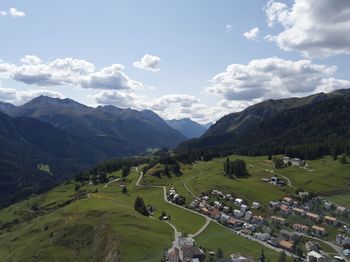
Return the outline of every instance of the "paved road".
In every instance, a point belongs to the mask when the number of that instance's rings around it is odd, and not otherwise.
[[[166,188],[165,186],[148,186],[140,184],[141,181],[143,177],[143,172],[140,172],[136,166],[136,170],[140,175],[138,181],[136,182],[136,186],[146,188],[159,188],[163,189],[163,195],[164,201],[171,205],[172,205],[175,207],[180,208],[187,211],[199,216],[201,216],[206,219],[206,223],[195,233],[193,234],[189,234],[190,237],[195,237],[202,233],[206,228],[209,224],[211,220],[210,219],[210,218],[204,215],[179,205],[173,203],[167,199]]]

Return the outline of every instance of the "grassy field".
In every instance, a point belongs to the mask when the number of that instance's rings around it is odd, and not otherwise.
[[[38,164],[38,166],[37,166],[39,170],[46,172],[51,175],[53,176],[53,174],[50,169],[50,166],[47,164]]]
[[[325,157],[319,160],[307,161],[310,169],[304,169],[296,167],[291,167],[279,170],[276,172],[289,178],[295,187],[304,189],[306,191],[311,191],[328,197],[332,197],[338,201],[349,204],[349,202],[346,198],[350,193],[350,178],[349,174],[350,168],[350,164],[341,165],[339,161],[335,161],[330,157]]]
[[[138,175],[133,168],[128,178],[112,183],[107,188],[102,185],[86,185],[81,188],[91,193],[89,198],[73,201],[75,192],[75,183],[66,183],[42,195],[33,197],[4,209],[0,210],[0,256],[3,261],[46,261],[54,259],[61,260],[79,261],[83,260],[96,261],[113,257],[127,261],[159,261],[165,248],[170,247],[174,236],[172,228],[164,222],[143,216],[134,211],[133,206],[136,197],[141,196],[146,204],[156,208],[154,216],[157,219],[163,210],[171,217],[171,223],[181,232],[190,234],[194,233],[204,225],[205,219],[167,203],[163,199],[163,192],[161,188],[143,188],[135,186]],[[199,162],[193,165],[181,165],[182,175],[177,177],[174,173],[169,177],[164,176],[158,177],[145,174],[142,184],[155,185],[165,185],[168,189],[175,186],[179,193],[185,196],[187,204],[194,198],[183,185],[186,184],[195,195],[215,189],[243,198],[249,202],[257,201],[265,205],[272,200],[276,200],[295,191],[291,187],[280,188],[261,181],[261,179],[271,177],[271,173],[265,170],[273,168],[272,163],[265,157],[245,157],[249,171],[249,177],[241,179],[231,179],[223,175],[223,164],[226,158],[218,158],[208,162]],[[276,172],[291,179],[292,184],[305,190],[320,193],[337,203],[349,206],[349,178],[347,174],[350,166],[343,165],[328,158],[308,162],[312,171],[291,167]],[[197,244],[208,250],[216,251],[219,247],[223,249],[226,256],[232,253],[239,253],[257,258],[261,251],[261,246],[256,243],[240,237],[212,222],[207,229],[195,239]],[[276,261],[279,254],[265,248],[265,254],[272,261]],[[337,229],[327,228],[330,232],[329,238],[334,238]],[[121,184],[127,186],[128,194],[122,194]],[[121,176],[120,171],[109,175]],[[231,161],[238,156],[230,156]],[[159,164],[155,169],[163,169]]]
[[[271,177],[271,174],[265,171],[265,169],[272,169],[272,163],[267,161],[265,157],[244,157],[248,165],[249,173],[250,175],[246,178],[236,179],[232,179],[224,176],[223,171],[223,165],[226,158],[218,158],[208,162],[198,162],[192,166],[188,165],[181,166],[183,175],[178,177],[174,175],[170,178],[163,176],[160,178],[146,174],[144,180],[146,184],[151,184],[164,185],[168,187],[176,187],[180,193],[186,196],[187,202],[193,199],[191,195],[184,187],[184,182],[188,186],[195,195],[199,195],[204,192],[207,192],[214,189],[219,189],[226,193],[232,193],[236,196],[245,199],[250,203],[256,201],[266,205],[269,201],[278,199],[293,191],[289,187],[281,188],[261,181],[262,178]],[[231,156],[230,159],[234,159],[238,156]]]
[[[261,254],[261,250],[264,249],[264,253],[266,257],[270,261],[278,261],[279,254],[267,248],[264,248],[255,242],[246,239],[238,236],[226,229],[212,222],[205,231],[205,232],[196,238],[196,244],[204,248],[208,251],[212,251],[216,252],[218,248],[222,249],[225,257],[229,257],[232,253],[239,254],[247,256],[253,256],[256,262]]]

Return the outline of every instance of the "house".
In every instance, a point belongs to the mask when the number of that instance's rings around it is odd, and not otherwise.
[[[253,214],[251,211],[247,211],[245,214],[244,219],[249,220],[252,218]]]
[[[223,212],[227,214],[228,213],[230,212],[230,207],[226,206],[223,207]]]
[[[307,225],[299,224],[294,224],[293,227],[294,230],[298,232],[300,232],[305,234],[309,232],[309,227]]]
[[[214,209],[210,210],[209,216],[214,219],[219,219],[221,214],[219,209],[217,208],[212,208]]]
[[[268,241],[271,237],[269,233],[255,233],[254,235],[254,239],[255,238],[261,241]]]
[[[307,252],[316,251],[317,253],[320,249],[320,246],[315,242],[311,241],[307,241],[305,244],[305,248]]]
[[[338,234],[336,237],[336,243],[341,246],[346,247],[350,247],[350,237],[344,236],[346,235]]]
[[[208,196],[204,196],[203,195],[202,200],[207,201],[209,200],[209,197]]]
[[[327,200],[324,204],[324,208],[327,210],[329,210],[333,208],[334,206],[334,204],[328,201]]]
[[[265,223],[265,219],[261,216],[254,215],[251,222],[254,224],[261,225],[263,225]]]
[[[310,262],[326,262],[326,260],[324,256],[323,256],[319,253],[315,251],[310,251],[312,252],[307,253],[307,261]]]
[[[200,213],[207,215],[209,215],[210,211],[209,212],[208,208],[204,207],[200,209]]]
[[[227,226],[233,229],[239,229],[243,227],[243,222],[236,219],[232,217],[230,217],[227,221]]]
[[[288,205],[292,204],[293,200],[292,198],[288,197],[284,197],[282,200],[282,202]]]
[[[245,213],[248,209],[248,206],[244,204],[242,204],[240,208],[241,211]]]
[[[297,242],[295,241],[299,240],[300,236],[294,232],[289,231],[284,229],[283,228],[280,232],[281,237],[285,240],[290,241]]]
[[[303,166],[305,165],[305,161],[298,158],[293,158],[289,160],[291,161],[290,162],[292,166],[304,167]]]
[[[236,218],[240,218],[244,216],[244,213],[242,211],[235,209],[233,212],[233,213]]]
[[[240,206],[245,202],[241,199],[239,198],[236,198],[234,202],[235,205]]]
[[[294,242],[292,241],[281,240],[278,244],[279,247],[287,251],[292,252],[293,252],[294,248]]]
[[[291,211],[287,205],[283,204],[280,206],[280,211],[281,215],[286,216],[290,215],[291,213]]]
[[[179,253],[179,249],[177,248],[173,248],[175,249],[170,249],[167,255],[167,262],[180,262]]]
[[[288,165],[288,164],[290,161],[290,157],[283,157],[282,161],[283,160],[284,165]]]
[[[257,202],[253,202],[252,205],[252,209],[259,209],[261,206],[261,204]]]
[[[345,207],[339,206],[336,208],[336,213],[341,215],[345,215],[343,214],[347,213],[347,209]]]
[[[312,225],[311,231],[313,234],[319,237],[322,237],[326,235],[326,229],[322,227],[314,225],[313,227]]]
[[[205,256],[202,250],[197,247],[193,246],[183,246],[180,248],[179,255],[180,261],[194,261],[194,259],[197,259],[197,261],[204,261]]]
[[[280,203],[272,201],[270,201],[268,205],[269,209],[273,210],[274,211],[279,209],[280,207]]]
[[[324,221],[328,224],[333,226],[337,226],[339,224],[338,220],[334,217],[329,216],[325,216],[324,219]]]
[[[292,210],[294,214],[295,215],[299,216],[303,216],[307,213],[306,212],[304,209],[298,208],[293,208]]]
[[[276,216],[271,216],[271,218],[272,222],[277,224],[284,225],[286,224],[286,220],[284,218]]]
[[[315,222],[319,222],[320,220],[321,219],[319,215],[313,213],[307,212],[306,214],[306,218],[311,221]]]

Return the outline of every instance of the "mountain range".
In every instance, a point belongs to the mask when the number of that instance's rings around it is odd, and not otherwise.
[[[184,136],[166,124],[164,120],[150,110],[139,111],[130,109],[123,109],[112,106],[100,106],[96,108],[86,106],[69,99],[62,99],[40,96],[21,106],[14,106],[10,104],[0,103],[0,122],[1,126],[0,133],[0,172],[2,181],[0,185],[0,206],[4,205],[32,193],[40,192],[66,179],[71,178],[74,174],[103,160],[119,157],[135,155],[144,152],[148,148],[160,148],[164,147],[171,148],[186,140]],[[49,166],[50,172],[41,171],[36,167],[43,164]]]
[[[350,90],[338,90],[328,94],[321,93],[302,98],[292,98],[276,100],[268,100],[254,105],[240,112],[229,114],[220,119],[205,132],[201,138],[189,140],[181,144],[177,149],[181,151],[210,149],[223,150],[230,150],[234,152],[245,153],[267,153],[276,151],[281,152],[287,147],[293,146],[314,145],[320,145],[328,142],[331,140],[348,140],[350,136],[349,132],[350,128]]]
[[[188,118],[183,118],[185,119],[178,119],[166,120],[166,123],[173,128],[178,131],[187,138],[197,138],[203,135],[206,130],[212,125],[212,123],[204,124],[203,125],[196,122]]]

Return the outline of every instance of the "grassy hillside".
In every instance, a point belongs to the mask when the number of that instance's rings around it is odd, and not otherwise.
[[[174,232],[169,225],[158,220],[142,216],[132,209],[136,196],[141,196],[147,205],[152,205],[156,210],[154,216],[156,218],[164,211],[171,216],[171,223],[180,231],[184,233],[195,233],[203,226],[205,221],[202,217],[168,204],[163,199],[163,193],[161,189],[147,189],[134,186],[139,175],[133,169],[130,175],[125,181],[111,183],[108,187],[88,185],[83,186],[80,190],[87,190],[91,193],[88,198],[74,201],[75,183],[68,183],[54,189],[46,194],[18,203],[0,211],[0,255],[4,261],[47,261],[53,259],[61,260],[82,261],[86,260],[99,261],[103,259],[110,261],[157,261],[161,258],[164,248],[170,247],[174,236]],[[252,250],[261,248],[256,244],[252,243],[245,251],[247,255]],[[127,186],[128,194],[122,194],[120,184]],[[228,235],[222,234],[221,242],[226,239]],[[207,244],[208,249],[216,247]],[[232,235],[236,242],[239,237]]]

